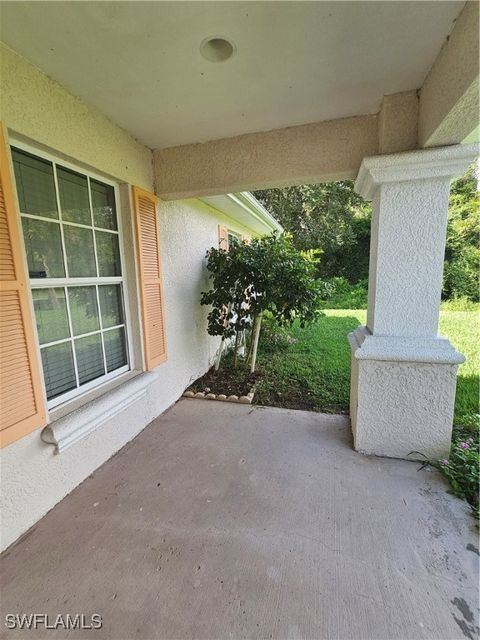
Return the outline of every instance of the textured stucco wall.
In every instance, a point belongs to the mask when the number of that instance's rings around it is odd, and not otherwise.
[[[178,399],[189,382],[207,370],[220,341],[207,335],[207,309],[199,305],[200,290],[208,286],[204,252],[210,247],[218,245],[218,224],[223,224],[243,235],[252,235],[249,230],[198,200],[158,203],[164,285],[168,360],[156,369],[158,376],[148,391],[146,400],[137,401],[83,439],[56,456],[53,447],[41,441],[39,429],[0,451],[2,533],[1,549],[11,544],[60,500],[157,416]],[[2,118],[8,128],[36,145],[40,144],[78,164],[82,163],[119,181],[153,188],[151,153],[102,116],[83,104],[37,70],[7,49],[3,50],[2,83]],[[138,364],[141,343],[137,313],[132,226],[129,187],[126,183],[120,190],[127,276],[135,356]],[[57,418],[68,412],[56,410]]]
[[[96,110],[85,104],[16,53],[0,43],[0,118],[12,132],[18,133],[112,177],[152,190],[153,181],[152,152]]]
[[[351,178],[355,176],[363,157],[377,153],[378,147],[378,119],[376,115],[369,115],[303,125],[265,132],[254,133],[213,141],[158,150],[154,152],[156,180],[159,195],[166,199],[211,195],[270,187]]]
[[[416,91],[414,90],[384,96],[379,114],[378,122],[379,134],[379,153],[384,154],[416,149],[417,145],[418,121],[419,99]]]
[[[376,259],[376,269],[372,276],[375,280],[375,289],[371,294],[369,318],[373,315],[372,332],[383,335],[410,335],[414,336],[437,335],[447,220],[447,209],[449,181],[442,178],[437,180],[404,182],[395,184],[385,184],[380,187],[379,198],[374,200],[372,214],[375,219],[374,227],[379,230],[372,238],[372,242],[376,241],[374,252]]]
[[[419,147],[431,147],[461,143],[479,124],[479,4],[476,0],[466,2],[465,7],[457,19],[454,27],[433,65],[424,83],[420,93],[419,132]]]
[[[394,362],[374,360],[359,360],[358,365],[358,409],[354,434],[355,449],[364,453],[390,457],[420,459],[424,456],[430,459],[437,459],[447,455],[451,436],[455,393],[457,365],[451,364]]]
[[[364,159],[355,184],[356,191],[365,198],[372,201],[372,226],[369,292],[368,326],[374,334],[381,335],[423,337],[437,334],[447,224],[448,198],[451,178],[461,175],[478,155],[478,145],[456,145],[441,148],[378,156]]]

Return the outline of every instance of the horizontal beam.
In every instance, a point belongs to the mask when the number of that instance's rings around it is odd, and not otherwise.
[[[206,143],[180,146],[154,151],[154,157],[157,194],[162,198],[168,200],[291,185],[354,178],[364,157],[378,153],[378,115],[367,115],[310,124],[210,141]]]
[[[461,12],[449,37],[439,53],[424,83],[420,93],[419,132],[419,147],[441,146],[462,143],[479,125],[479,40],[478,36],[479,18],[479,4],[475,1],[468,1]]]

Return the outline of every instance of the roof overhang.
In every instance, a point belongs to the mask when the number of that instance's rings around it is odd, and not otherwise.
[[[89,109],[93,108],[144,145],[141,152],[154,151],[153,168],[158,195],[164,199],[206,198],[226,193],[236,194],[256,189],[355,178],[363,158],[475,141],[479,123],[479,5],[478,1],[372,2],[365,0],[346,2],[128,2],[2,2],[2,36],[8,47],[2,46],[2,116],[13,132],[27,110],[45,111],[44,123],[58,98],[58,82]],[[227,36],[235,43],[235,56],[217,65],[202,58],[199,49],[203,36],[214,33]],[[23,70],[28,59],[46,75],[41,90],[33,94]],[[35,119],[29,125],[38,138],[43,134]]]
[[[256,198],[250,192],[238,192],[200,198],[201,201],[232,218],[244,226],[253,230],[260,235],[264,235],[274,232],[282,232],[283,228],[280,224]]]
[[[92,105],[150,149],[165,149],[307,124],[377,114],[384,95],[420,89],[441,48],[446,41],[465,4],[464,0],[427,1],[344,1],[230,2],[122,1],[2,1],[2,41],[86,103]],[[225,62],[214,63],[201,56],[202,41],[215,34],[235,44],[235,54]],[[469,11],[462,21],[478,34],[478,25]],[[458,64],[451,76],[458,81],[465,67]],[[443,105],[445,91],[437,93],[432,77],[432,92]],[[457,54],[469,47],[462,34]],[[467,66],[475,51],[460,60]],[[249,189],[225,189],[232,193]],[[437,76],[445,76],[443,65]]]

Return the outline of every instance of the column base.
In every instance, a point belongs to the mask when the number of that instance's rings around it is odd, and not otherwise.
[[[456,384],[456,374],[458,365],[465,361],[463,355],[456,351],[446,338],[391,337],[371,335],[367,327],[360,327],[348,336],[352,351],[351,388],[350,409],[355,450],[363,453],[397,458],[416,459],[436,459],[446,456],[450,447]]]

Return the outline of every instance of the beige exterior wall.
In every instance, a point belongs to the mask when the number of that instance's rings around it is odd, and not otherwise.
[[[209,247],[218,245],[218,225],[222,224],[241,235],[256,235],[251,230],[198,200],[159,203],[159,223],[164,286],[164,296],[168,358],[166,362],[155,369],[144,395],[116,414],[112,393],[101,388],[50,413],[50,422],[60,420],[68,428],[82,411],[93,409],[101,402],[102,412],[100,422],[93,431],[57,455],[53,446],[42,441],[40,429],[0,450],[2,527],[1,548],[7,547],[150,422],[178,399],[188,384],[207,370],[215,355],[220,340],[207,335],[207,309],[199,304],[200,292],[208,286],[208,275],[205,268],[205,253]],[[101,115],[79,101],[36,69],[8,50],[3,50],[2,95],[2,117],[11,134],[23,138],[41,152],[42,147],[77,165],[85,165],[124,184],[120,189],[120,203],[124,241],[124,253],[135,367],[139,374],[141,367],[141,341],[138,308],[129,182],[153,190],[151,153]]]
[[[370,115],[310,124],[212,141],[202,144],[188,145],[154,151],[157,191],[161,198],[170,199],[211,195],[270,187],[354,178],[363,158],[378,153],[378,116]]]
[[[433,147],[460,143],[478,127],[479,119],[479,3],[475,1],[467,1],[448,39],[442,48],[423,85],[420,95],[419,130],[419,147]]]
[[[408,91],[384,96],[379,114],[379,154],[387,154],[416,149],[417,145],[418,129],[418,120],[419,100],[417,91]]]
[[[70,158],[117,180],[132,183],[148,190],[153,190],[152,152],[96,110],[85,104],[16,53],[0,43],[0,78],[1,82],[0,105],[0,119],[5,122],[10,131],[20,134]]]

